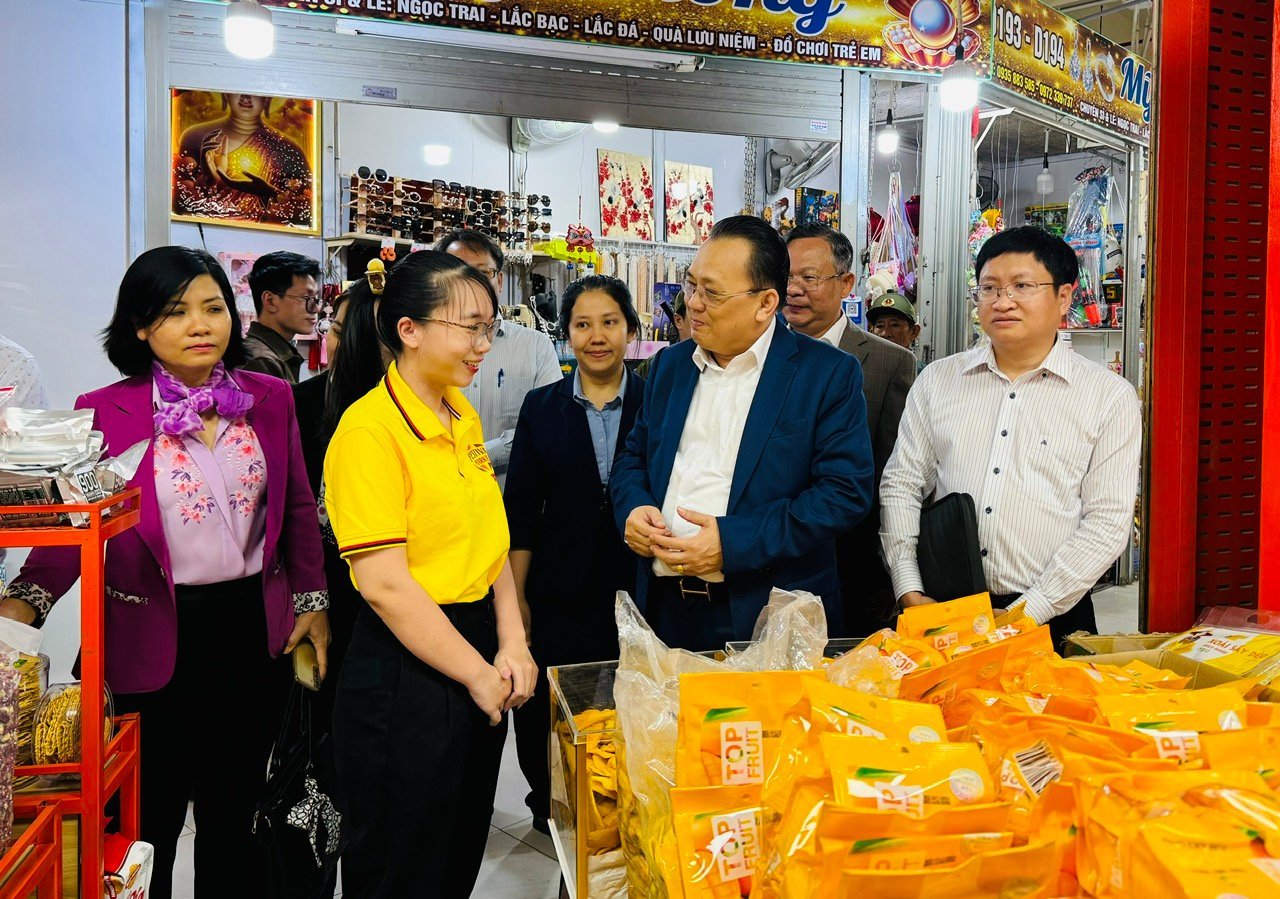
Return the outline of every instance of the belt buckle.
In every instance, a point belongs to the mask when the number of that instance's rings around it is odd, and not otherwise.
[[[679,578],[678,585],[683,598],[688,602],[692,602],[695,598],[704,600],[710,603],[711,599],[710,586],[707,582],[698,578],[682,577]],[[694,582],[701,586],[691,588],[686,586],[686,580]]]

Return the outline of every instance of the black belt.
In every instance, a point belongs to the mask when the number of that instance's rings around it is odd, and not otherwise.
[[[688,602],[705,602],[712,603],[727,602],[729,598],[729,591],[727,585],[723,582],[713,583],[694,576],[682,576],[680,577],[660,577],[656,579],[658,583],[664,586],[670,593],[680,595]]]

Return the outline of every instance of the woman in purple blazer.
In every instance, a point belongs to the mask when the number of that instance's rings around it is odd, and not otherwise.
[[[307,481],[289,385],[277,378],[234,370],[242,358],[241,334],[229,280],[213,256],[199,250],[170,246],[146,251],[126,271],[104,342],[107,355],[127,379],[79,397],[75,408],[92,409],[111,456],[149,440],[148,452],[130,486],[141,487],[141,524],[107,543],[105,569],[105,670],[117,711],[142,714],[142,838],[156,847],[156,867],[149,896],[169,898],[176,847],[190,800],[195,802],[197,895],[211,895],[224,886],[229,869],[242,884],[266,883],[265,857],[251,835],[252,818],[289,682],[289,666],[279,659],[305,637],[315,644],[323,672],[329,635],[323,559],[313,495]],[[38,625],[79,576],[77,549],[35,549],[0,603],[0,615]]]

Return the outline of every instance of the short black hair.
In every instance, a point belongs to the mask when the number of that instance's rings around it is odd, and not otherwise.
[[[561,333],[567,335],[574,308],[578,299],[586,292],[597,290],[605,293],[616,302],[626,322],[628,333],[639,333],[641,323],[628,288],[624,282],[614,277],[596,274],[584,277],[573,282],[565,289],[561,302],[559,322]]]
[[[319,281],[321,276],[321,269],[318,261],[303,255],[286,251],[277,251],[260,256],[255,262],[248,277],[249,284],[256,313],[261,316],[263,309],[263,293],[268,291],[281,296],[292,287],[294,276],[310,276]]]
[[[455,243],[461,244],[474,252],[486,254],[493,260],[496,269],[499,273],[503,270],[505,262],[505,255],[497,242],[481,232],[468,229],[458,229],[447,233],[435,244],[434,249],[439,252],[447,253],[449,247]]]
[[[174,301],[181,297],[193,280],[202,275],[209,275],[215,280],[227,304],[232,326],[228,346],[222,358],[225,367],[233,370],[244,361],[241,326],[231,285],[226,272],[213,256],[202,250],[179,246],[163,246],[143,252],[128,268],[121,282],[112,319],[103,333],[103,346],[109,360],[123,375],[131,377],[149,373],[155,357],[147,341],[138,338],[137,330],[150,328]]]
[[[854,258],[854,248],[848,237],[839,231],[826,224],[814,222],[800,225],[791,230],[786,239],[788,246],[794,241],[802,239],[821,239],[828,243],[838,270],[842,273],[853,272]]]
[[[754,216],[739,215],[723,219],[713,227],[707,240],[736,239],[746,241],[750,247],[750,258],[748,264],[748,272],[754,287],[761,290],[772,289],[776,291],[780,302],[785,298],[790,270],[790,262],[786,243],[773,227],[762,219]]]
[[[1008,229],[993,236],[980,249],[975,262],[975,274],[980,278],[985,265],[993,259],[1006,254],[1031,254],[1049,273],[1053,280],[1055,289],[1067,284],[1075,284],[1079,276],[1079,263],[1075,252],[1065,240],[1037,226],[1023,226]]]
[[[469,281],[479,286],[490,301],[494,317],[498,315],[498,300],[492,283],[477,270],[456,257],[442,252],[424,250],[404,256],[387,274],[385,287],[379,299],[376,315],[379,339],[397,359],[404,349],[398,330],[399,321],[404,318],[423,323],[450,300],[453,285],[460,281]]]

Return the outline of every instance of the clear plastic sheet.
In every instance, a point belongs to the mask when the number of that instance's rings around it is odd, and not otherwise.
[[[93,414],[91,410],[67,411],[50,411],[3,407],[0,411],[0,469],[16,471],[51,470],[55,471],[77,466],[98,457],[103,447],[103,435],[92,430]]]
[[[627,861],[628,895],[634,899],[665,899],[684,895],[671,811],[670,790],[675,784],[675,762],[680,711],[679,676],[684,673],[726,671],[803,670],[820,667],[827,642],[826,621],[821,601],[811,594],[774,590],[755,627],[756,643],[722,661],[665,645],[653,632],[627,593],[617,593],[616,612],[621,657],[614,689],[621,734],[619,750],[619,806],[623,848]]]

